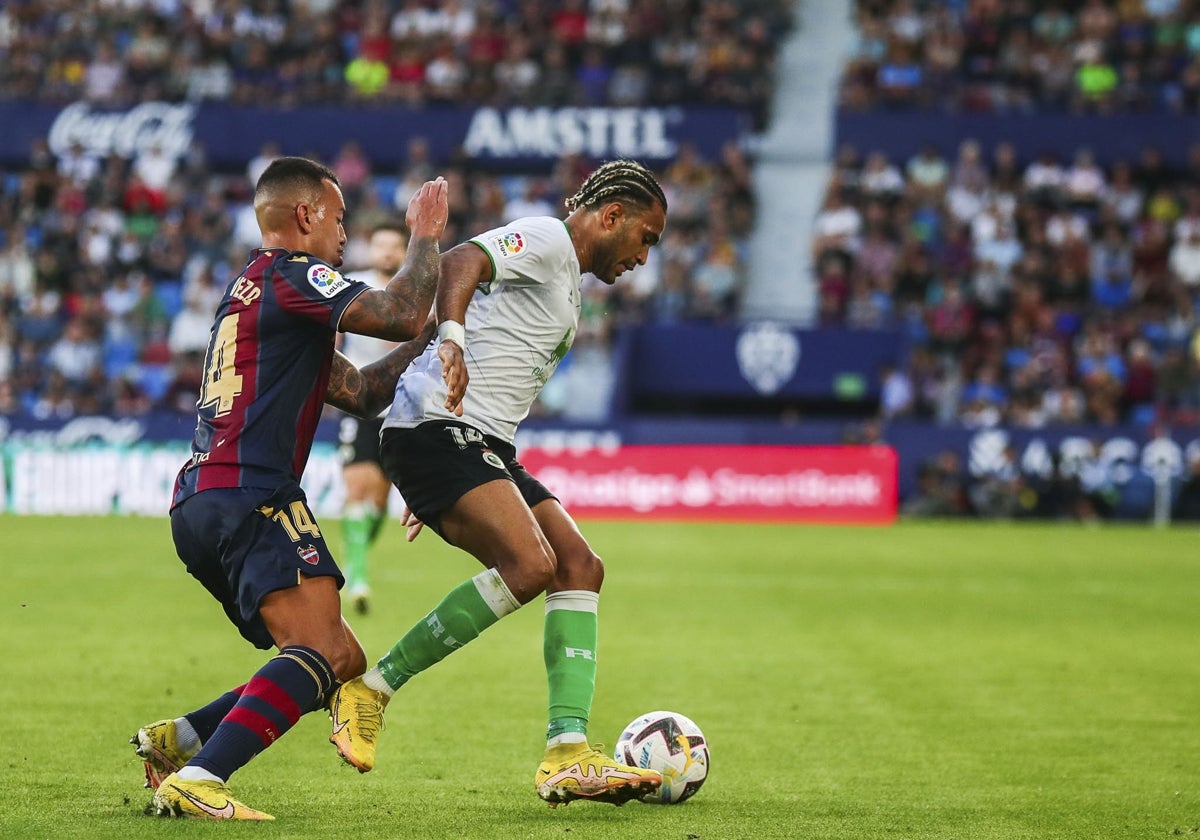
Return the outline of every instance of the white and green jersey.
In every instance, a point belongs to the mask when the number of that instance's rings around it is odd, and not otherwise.
[[[435,340],[401,377],[384,427],[408,428],[433,419],[460,420],[510,443],[539,393],[572,345],[579,321],[581,301],[581,269],[565,222],[552,217],[527,217],[470,239],[488,255],[493,267],[492,281],[478,287],[467,309],[465,360],[470,379],[464,399],[464,414],[460,419],[444,408],[446,392]]]
[[[344,333],[340,350],[352,364],[360,368],[379,360],[397,346],[397,342],[365,335],[352,333]],[[371,269],[363,269],[358,271],[344,273],[353,279],[362,281],[373,289],[380,290],[384,289],[391,278]]]
[[[397,342],[365,335],[352,333],[344,333],[340,350],[352,364],[359,368],[366,366],[384,357],[397,346]],[[353,274],[353,279],[361,280],[374,289],[384,289],[391,278],[371,269],[364,269],[360,271],[346,274]],[[382,411],[379,416],[385,416]]]

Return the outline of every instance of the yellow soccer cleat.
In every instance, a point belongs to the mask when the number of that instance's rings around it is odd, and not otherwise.
[[[383,727],[383,715],[389,696],[367,686],[360,677],[342,684],[335,693],[329,707],[332,732],[329,741],[335,745],[342,759],[362,773],[370,772],[374,765],[377,741],[379,733]]]
[[[154,814],[161,817],[178,817],[217,820],[270,821],[275,819],[272,815],[250,808],[234,798],[225,784],[214,781],[195,781],[183,780],[173,773],[166,777],[155,793],[151,805]]]
[[[129,742],[135,746],[135,752],[143,761],[145,777],[145,787],[156,790],[167,776],[177,771],[191,759],[198,750],[185,751],[178,746],[176,734],[176,725],[174,720],[169,719],[155,722],[139,729]]]
[[[555,745],[547,749],[546,755],[535,774],[535,784],[538,795],[553,807],[579,799],[621,805],[633,799],[638,799],[658,789],[662,781],[660,773],[623,765],[608,756],[600,749],[581,742]]]

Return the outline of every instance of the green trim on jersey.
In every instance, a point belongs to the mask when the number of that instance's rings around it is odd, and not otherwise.
[[[497,267],[490,251],[477,239],[471,239],[467,241],[474,244],[482,250],[487,257],[491,267],[491,279],[484,284],[479,284],[478,289],[485,295],[490,295],[491,285],[495,280],[497,275]]]

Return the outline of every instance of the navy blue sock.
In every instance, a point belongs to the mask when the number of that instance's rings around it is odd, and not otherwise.
[[[265,664],[246,685],[238,700],[197,755],[188,763],[202,768],[225,780],[293,726],[303,714],[318,709],[335,682],[333,669],[321,654],[310,648],[290,645]]]
[[[247,685],[243,684],[227,692],[199,709],[183,716],[190,723],[202,743],[211,738],[220,723],[236,704]]]

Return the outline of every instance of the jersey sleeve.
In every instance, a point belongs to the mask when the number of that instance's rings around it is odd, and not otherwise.
[[[492,285],[501,282],[513,285],[533,285],[546,282],[551,275],[543,266],[561,264],[561,253],[571,247],[570,237],[563,222],[552,217],[531,217],[518,220],[508,225],[488,231],[469,240],[480,248],[488,255],[493,267],[493,278],[490,284],[480,286],[485,293],[490,292]]]
[[[365,283],[349,278],[316,257],[300,253],[291,253],[278,258],[274,265],[276,295],[281,309],[288,313],[326,324],[336,330],[343,313],[350,303],[370,287]]]

